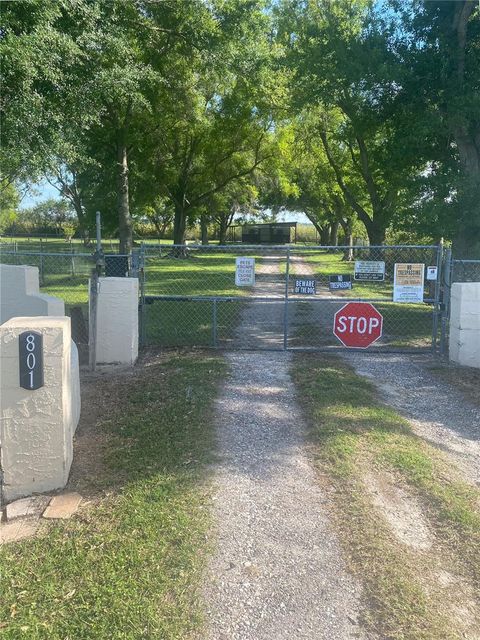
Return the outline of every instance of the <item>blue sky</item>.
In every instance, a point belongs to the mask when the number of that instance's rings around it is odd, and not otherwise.
[[[29,208],[40,202],[44,201],[51,198],[58,198],[59,196],[58,190],[56,189],[46,182],[43,182],[32,186],[31,192],[23,197],[20,204],[20,209]]]

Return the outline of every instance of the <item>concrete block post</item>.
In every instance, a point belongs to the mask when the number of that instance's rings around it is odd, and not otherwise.
[[[65,308],[63,300],[41,293],[39,289],[39,271],[37,267],[22,265],[0,265],[0,324],[13,317],[32,316],[65,316]]]
[[[2,498],[7,502],[24,496],[63,488],[67,482],[73,454],[73,437],[80,413],[80,391],[78,369],[78,356],[75,345],[71,340],[70,321],[69,317],[15,317],[0,326],[0,464],[3,475]],[[20,357],[19,340],[22,333],[32,331],[42,335],[43,371],[43,386],[34,390],[23,388],[20,383]]]
[[[96,348],[96,364],[134,364],[138,357],[138,319],[139,287],[138,278],[110,277],[99,278],[96,331],[97,335]]]
[[[450,315],[449,357],[452,361],[465,366],[480,368],[480,283],[453,283],[451,291]]]

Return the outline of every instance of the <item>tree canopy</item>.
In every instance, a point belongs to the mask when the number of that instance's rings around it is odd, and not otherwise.
[[[48,180],[74,211],[82,235],[87,242],[96,210],[101,210],[105,228],[119,236],[121,253],[131,251],[135,221],[148,217],[161,233],[172,223],[175,243],[183,245],[188,225],[200,221],[206,234],[207,225],[216,225],[222,242],[234,216],[267,208],[305,212],[325,240],[336,242],[339,228],[349,243],[355,225],[362,224],[371,244],[382,244],[399,232],[437,241],[442,237],[450,239],[461,257],[480,257],[480,10],[475,0],[211,0],[161,1],[135,0],[34,0],[2,3],[0,33],[3,85],[1,108],[2,142],[0,150],[1,189],[7,193],[21,185]]]

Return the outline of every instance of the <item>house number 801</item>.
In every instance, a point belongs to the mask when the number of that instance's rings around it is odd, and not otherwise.
[[[19,341],[20,386],[26,389],[35,390],[43,386],[43,338],[42,334],[33,331],[20,334]]]

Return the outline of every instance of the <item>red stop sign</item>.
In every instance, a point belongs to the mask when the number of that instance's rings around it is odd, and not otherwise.
[[[349,302],[335,313],[333,333],[346,347],[359,348],[366,348],[380,338],[382,334],[383,317],[372,304],[364,302]]]

